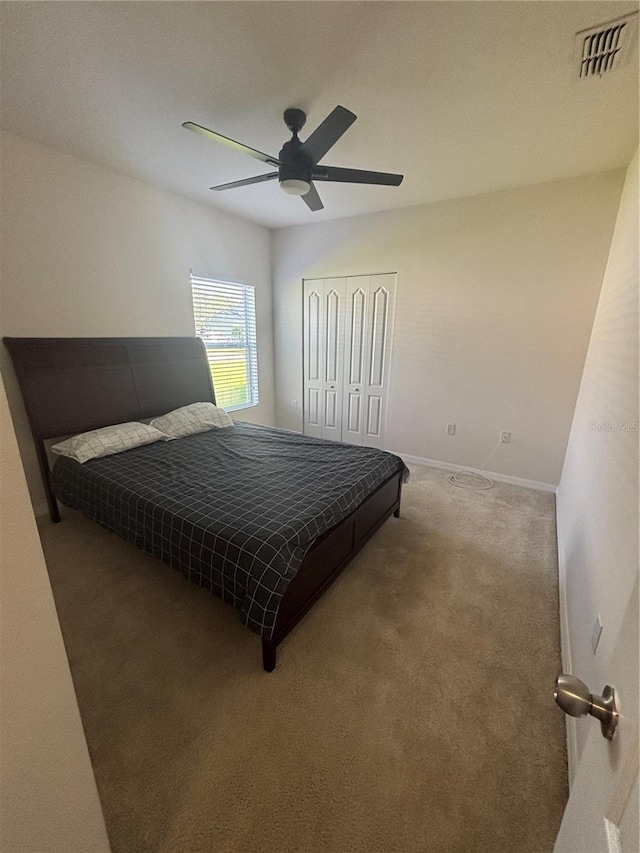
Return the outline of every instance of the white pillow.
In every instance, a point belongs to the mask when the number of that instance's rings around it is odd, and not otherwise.
[[[157,429],[143,423],[129,422],[122,424],[109,426],[77,435],[51,447],[51,451],[56,454],[70,457],[81,463],[97,458],[118,453],[162,440],[167,440],[167,436]]]
[[[150,425],[156,428],[170,438],[177,438],[206,431],[215,428],[223,428],[233,426],[233,422],[227,413],[222,409],[209,402],[198,402],[177,409],[165,415],[150,421]]]

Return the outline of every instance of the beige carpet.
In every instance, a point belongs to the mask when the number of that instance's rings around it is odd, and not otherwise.
[[[228,853],[551,853],[566,797],[564,722],[551,697],[560,663],[553,496],[502,485],[485,492],[462,491],[447,484],[445,472],[415,467],[405,493],[402,519],[390,519],[281,648],[275,673],[262,672],[259,638],[240,625],[235,612],[162,565],[68,510],[61,525],[44,524],[42,534],[65,640],[111,842],[115,851],[207,851]]]

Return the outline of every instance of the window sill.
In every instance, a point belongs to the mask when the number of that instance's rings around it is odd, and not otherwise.
[[[250,403],[245,405],[226,408],[225,407],[225,411],[230,414],[237,412],[243,411],[247,409],[256,408],[261,404],[257,403]]]

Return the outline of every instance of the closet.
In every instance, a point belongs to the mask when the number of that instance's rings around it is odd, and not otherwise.
[[[396,284],[396,274],[375,274],[377,275],[303,280],[304,391],[304,432],[309,435],[379,448],[383,447],[387,407],[390,351]]]

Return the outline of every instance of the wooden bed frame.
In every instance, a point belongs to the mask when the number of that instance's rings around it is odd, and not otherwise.
[[[149,419],[193,402],[216,401],[205,346],[199,338],[172,337],[150,338],[5,338],[4,342],[10,353],[21,389],[35,445],[52,522],[60,522],[59,507],[52,491],[46,442],[111,424]],[[277,647],[377,530],[392,514],[399,518],[401,497],[401,475],[400,471],[381,484],[356,510],[317,540],[309,551],[282,599],[272,640],[262,639],[263,667],[269,673],[275,668]]]

